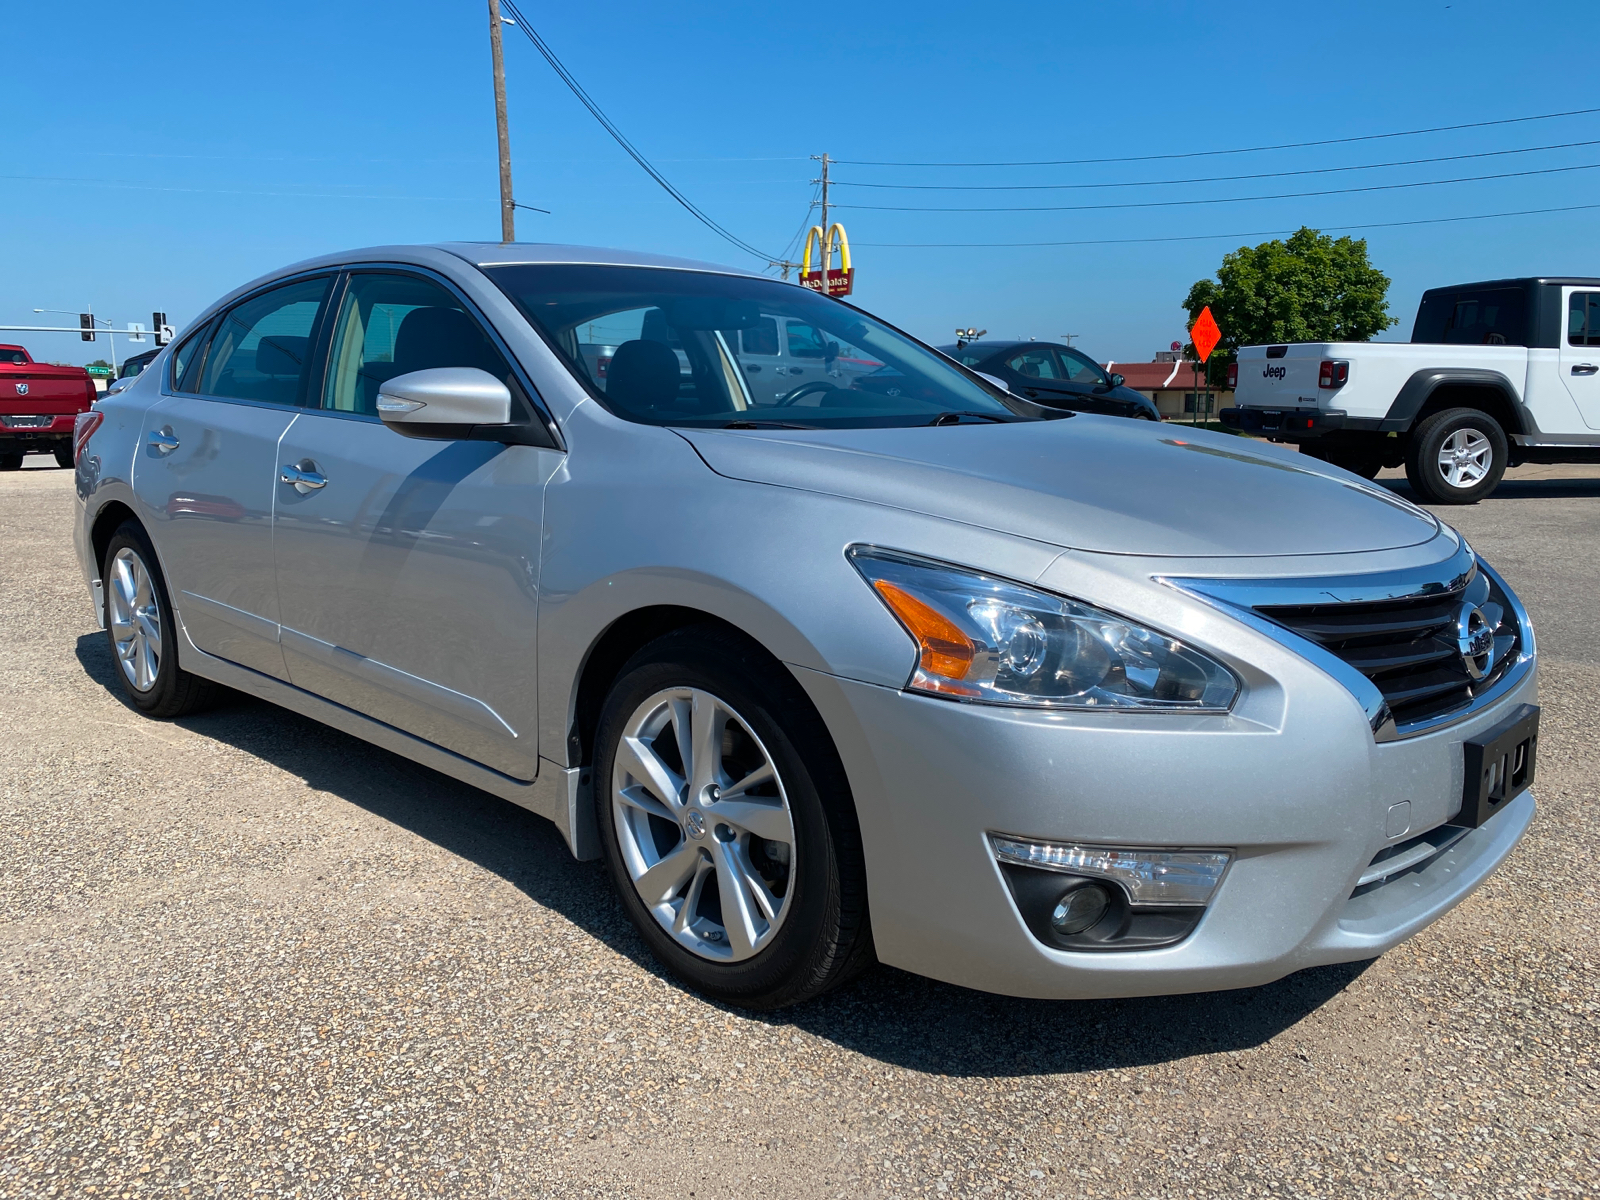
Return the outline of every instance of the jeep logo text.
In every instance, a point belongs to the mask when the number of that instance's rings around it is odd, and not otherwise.
[[[1282,366],[1267,367],[1263,371],[1263,378],[1275,378],[1281,380],[1286,376],[1286,369]]]

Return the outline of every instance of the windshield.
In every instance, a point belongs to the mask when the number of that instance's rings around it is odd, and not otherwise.
[[[773,280],[681,270],[622,266],[551,264],[485,268],[613,414],[641,423],[688,426],[881,427],[1020,418],[993,389],[965,374],[937,353],[848,306],[801,287]]]

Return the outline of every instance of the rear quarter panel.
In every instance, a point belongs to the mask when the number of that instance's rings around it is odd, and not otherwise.
[[[1268,359],[1265,345],[1240,349],[1236,403],[1242,407],[1261,407],[1340,410],[1355,418],[1384,418],[1399,392],[1415,372],[1426,369],[1455,367],[1498,372],[1511,384],[1518,402],[1522,400],[1526,382],[1528,350],[1520,347],[1367,342],[1363,343],[1313,343],[1291,344],[1284,358]],[[1340,389],[1322,389],[1317,386],[1319,365],[1325,359],[1349,361],[1349,381]]]

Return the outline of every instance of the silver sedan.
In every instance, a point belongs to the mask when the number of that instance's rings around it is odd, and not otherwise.
[[[131,703],[152,718],[175,718],[236,689],[298,711],[547,816],[578,858],[605,857],[627,913],[657,957],[687,984],[737,1004],[767,1008],[811,998],[876,960],[974,988],[1039,997],[1125,996],[1257,985],[1304,967],[1378,955],[1458,904],[1507,856],[1530,822],[1537,741],[1534,631],[1514,594],[1457,534],[1423,510],[1341,470],[1245,439],[1038,408],[856,308],[789,284],[717,266],[582,248],[458,244],[370,249],[298,263],[224,296],[127,387],[78,420],[76,548]],[[780,324],[818,359],[791,387],[752,382]]]

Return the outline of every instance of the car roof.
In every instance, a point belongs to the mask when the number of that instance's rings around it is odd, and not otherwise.
[[[1499,279],[1447,285],[1426,289],[1426,293],[1486,289],[1496,289],[1521,287],[1533,284],[1600,286],[1600,278],[1588,277],[1548,276]]]

